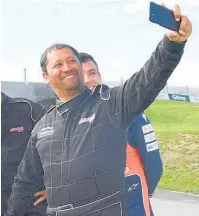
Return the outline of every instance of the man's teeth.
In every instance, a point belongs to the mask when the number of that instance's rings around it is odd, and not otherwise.
[[[68,78],[66,79],[74,77],[74,74],[70,74],[72,75],[69,75],[63,78]]]

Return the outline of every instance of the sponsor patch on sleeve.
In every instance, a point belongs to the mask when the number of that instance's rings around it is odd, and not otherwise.
[[[156,137],[155,132],[154,132],[144,135],[145,143],[147,143],[151,142],[156,141]]]
[[[155,151],[155,150],[159,149],[158,142],[156,141],[151,143],[150,143],[146,145],[147,149],[147,152]]]
[[[144,134],[151,132],[153,132],[154,131],[152,125],[151,124],[147,124],[147,125],[142,126],[142,130]]]

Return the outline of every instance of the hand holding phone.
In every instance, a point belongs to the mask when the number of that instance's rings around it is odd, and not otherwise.
[[[171,41],[178,42],[182,42],[186,41],[191,34],[192,32],[192,25],[190,21],[187,16],[182,15],[181,12],[179,5],[175,5],[173,9],[174,10],[170,10],[163,5],[162,6],[157,4],[151,1],[150,6],[150,11],[149,20],[154,23],[158,24],[170,30],[167,34],[169,40]]]
[[[158,24],[163,27],[164,27],[173,31],[179,32],[180,25],[180,21],[176,21],[174,15],[173,11],[163,6],[157,4],[153,2],[150,2],[150,11],[149,20],[154,23]]]

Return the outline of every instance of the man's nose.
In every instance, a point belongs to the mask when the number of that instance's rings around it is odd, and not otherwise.
[[[84,80],[86,85],[89,85],[90,81],[91,81],[88,75],[84,75]]]
[[[62,66],[62,71],[65,72],[69,71],[71,69],[69,65],[70,64],[64,63]]]

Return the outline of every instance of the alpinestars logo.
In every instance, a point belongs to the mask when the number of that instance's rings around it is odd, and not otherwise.
[[[139,184],[139,183],[135,184],[131,184],[133,185],[128,188],[128,192],[132,192],[131,191],[136,189]]]

